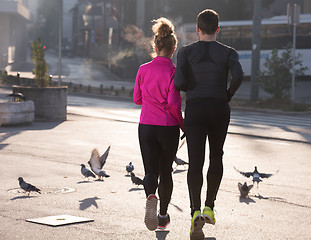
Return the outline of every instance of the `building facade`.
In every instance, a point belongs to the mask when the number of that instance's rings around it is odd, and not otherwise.
[[[0,38],[0,69],[4,69],[8,64],[12,64],[15,60],[16,61],[26,60],[27,54],[27,24],[30,18],[30,14],[27,7],[28,1],[24,0],[8,1],[10,0],[0,0]]]

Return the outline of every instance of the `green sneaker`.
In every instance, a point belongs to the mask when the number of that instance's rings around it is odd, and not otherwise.
[[[190,238],[190,240],[204,240],[204,234],[202,229],[205,223],[204,217],[202,216],[200,211],[198,210],[197,212],[196,210],[191,220]]]
[[[206,206],[205,206],[203,210],[203,214],[202,214],[205,219],[205,222],[211,224],[213,224],[214,225],[216,221],[215,219],[214,212],[210,207]]]

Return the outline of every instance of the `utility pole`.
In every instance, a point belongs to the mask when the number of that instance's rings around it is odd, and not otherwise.
[[[288,3],[287,8],[287,23],[293,25],[293,41],[292,60],[292,92],[291,96],[292,104],[294,104],[295,98],[295,59],[296,39],[296,27],[299,23],[300,21],[300,7],[298,4],[294,3]]]
[[[254,102],[258,100],[259,91],[258,84],[258,76],[260,68],[260,60],[261,38],[261,15],[262,1],[260,0],[254,0],[253,13],[253,18],[252,39],[252,53],[251,74],[251,80],[250,99],[253,103]]]
[[[62,34],[63,12],[63,0],[59,0],[59,36],[58,43],[59,43],[58,50],[58,85],[61,86],[62,80],[61,81],[62,69]]]
[[[145,19],[145,0],[136,0],[136,24],[139,29],[143,32],[144,31]],[[136,45],[136,54],[138,59],[138,63],[141,64],[142,60],[143,51]],[[140,40],[138,39],[137,39],[138,41]]]

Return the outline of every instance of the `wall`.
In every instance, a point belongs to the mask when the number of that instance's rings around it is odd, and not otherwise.
[[[8,57],[9,38],[3,36],[8,36],[9,34],[9,20],[8,16],[4,15],[5,14],[0,14],[0,23],[1,21],[0,28],[0,34],[1,32],[0,39],[0,70],[5,69],[3,68],[7,65]]]
[[[22,61],[26,59],[27,45],[26,25],[30,17],[29,11],[26,6],[20,3],[28,3],[24,0],[14,1],[9,1],[1,0],[0,3],[0,65],[0,69],[4,69],[4,68],[8,63],[10,64],[16,61]]]

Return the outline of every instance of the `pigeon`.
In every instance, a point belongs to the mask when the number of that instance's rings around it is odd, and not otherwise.
[[[238,188],[240,192],[240,196],[241,198],[245,198],[248,197],[248,194],[251,189],[252,189],[253,185],[249,185],[249,187],[246,182],[243,184],[239,182],[238,184]]]
[[[18,179],[20,187],[26,192],[28,192],[28,196],[29,195],[31,191],[38,192],[40,194],[41,194],[41,190],[34,186],[24,181],[22,177],[19,177]]]
[[[253,180],[253,183],[257,182],[257,188],[260,181],[261,183],[262,179],[260,178],[268,178],[275,174],[275,173],[273,174],[259,173],[257,169],[257,166],[255,166],[255,170],[252,172],[244,172],[240,171],[234,167],[234,169],[244,176],[249,178],[251,176],[253,177],[252,182]],[[276,174],[278,172],[277,170]]]
[[[13,102],[24,102],[25,100],[25,96],[21,93],[11,93],[13,94],[9,94],[8,96],[13,97]]]
[[[131,177],[132,183],[138,186],[140,185],[144,185],[143,182],[143,180],[138,177],[137,178],[133,172],[131,172]]]
[[[175,155],[175,159],[174,160],[178,167],[178,165],[183,165],[183,166],[188,164],[189,166],[189,163],[184,161],[184,160],[181,159],[176,156]]]
[[[179,149],[180,151],[180,148],[184,145],[185,141],[185,139],[184,139],[178,148],[177,152]]]
[[[92,152],[90,160],[89,159],[88,163],[90,166],[92,171],[97,175],[100,180],[103,178],[101,177],[110,177],[110,175],[106,174],[107,173],[103,170],[102,169],[106,162],[106,160],[108,156],[110,148],[110,145],[108,148],[102,156],[100,157],[98,152],[95,148]]]
[[[176,166],[180,165],[184,165],[183,166],[188,164],[189,166],[189,163],[184,161],[176,156],[175,155],[174,162],[178,165]],[[177,151],[179,151],[182,146],[184,145],[185,141],[186,140],[183,140],[179,147]]]
[[[102,166],[104,166],[106,162],[106,160],[107,158],[110,150],[110,146],[109,146],[101,157],[100,160],[101,158]]]
[[[129,175],[134,169],[134,165],[133,167],[132,162],[131,162],[126,166],[126,170]]]
[[[81,172],[84,177],[89,179],[89,177],[91,177],[96,178],[94,174],[88,169],[86,168],[84,164],[81,164]]]

